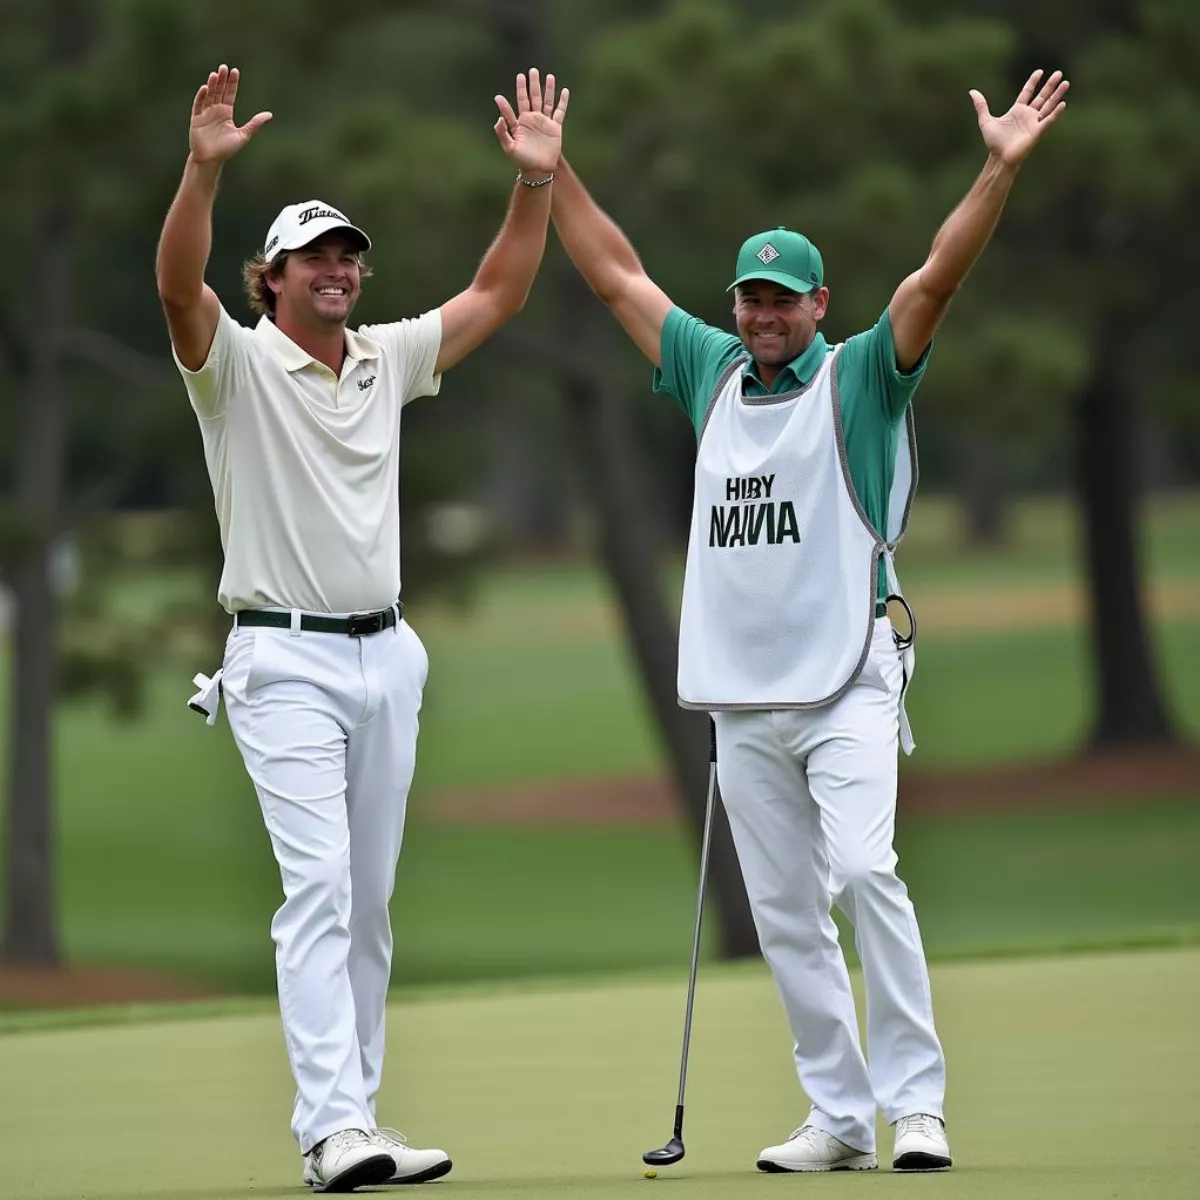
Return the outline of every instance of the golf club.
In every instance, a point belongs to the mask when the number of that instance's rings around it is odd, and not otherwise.
[[[681,1160],[686,1153],[682,1137],[684,1113],[684,1099],[703,913],[705,892],[713,818],[717,760],[715,726],[710,718],[710,761],[707,800],[703,833],[696,916],[685,1015],[678,1095],[674,1118],[673,1136],[665,1146],[643,1153],[643,1161],[650,1166],[671,1165]]]

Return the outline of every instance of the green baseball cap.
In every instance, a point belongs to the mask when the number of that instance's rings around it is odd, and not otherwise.
[[[727,290],[732,290],[739,284],[753,280],[763,280],[774,282],[799,293],[806,293],[823,285],[823,263],[820,253],[804,235],[781,226],[774,230],[754,235],[745,241],[738,252],[736,267],[737,277]]]

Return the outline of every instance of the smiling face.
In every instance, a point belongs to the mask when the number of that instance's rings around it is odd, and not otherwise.
[[[743,344],[753,357],[768,386],[780,369],[806,350],[816,335],[818,322],[824,317],[829,297],[828,289],[823,287],[801,294],[772,281],[751,279],[736,287],[734,312],[738,334]]]
[[[289,252],[282,271],[278,276],[268,276],[268,282],[276,300],[276,321],[284,326],[315,328],[344,327],[359,297],[361,289],[360,258],[351,241],[342,234],[332,232],[321,236],[302,248]]]

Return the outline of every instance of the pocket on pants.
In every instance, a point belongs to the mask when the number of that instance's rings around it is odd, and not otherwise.
[[[268,628],[253,629],[254,639],[247,681],[247,694],[252,695],[267,685],[293,680],[310,678],[316,656],[315,644],[303,637],[294,637],[288,631]],[[309,635],[317,637],[337,635]]]
[[[227,637],[222,664],[223,686],[226,693],[236,701],[245,701],[248,678],[253,659],[255,636],[255,630],[239,629],[235,627]]]
[[[261,628],[243,628],[232,631],[226,645],[223,682],[225,689],[232,692],[237,700],[248,701],[265,685],[298,676],[292,659],[292,648],[287,643],[291,636],[285,632],[283,637],[276,636],[275,631]]]

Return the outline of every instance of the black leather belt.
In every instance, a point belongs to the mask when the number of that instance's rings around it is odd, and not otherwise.
[[[304,613],[300,618],[301,631],[339,634],[359,637],[372,635],[394,627],[397,622],[397,609],[403,617],[403,604],[397,602],[396,606],[374,612],[355,614],[348,617],[337,617]],[[235,624],[240,627],[260,627],[290,629],[292,625],[291,613],[265,610],[244,610],[235,614]]]

